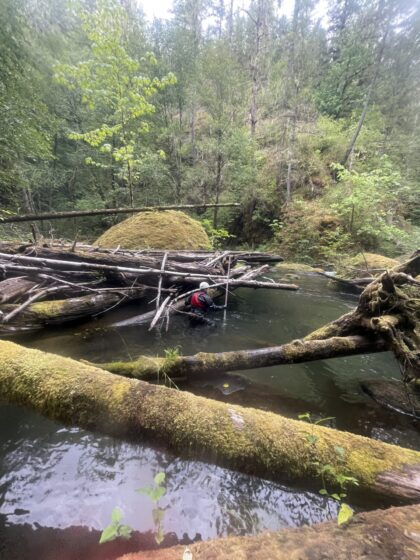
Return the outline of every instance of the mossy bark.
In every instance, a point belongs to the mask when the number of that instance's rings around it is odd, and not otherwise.
[[[289,480],[299,482],[312,480],[312,486],[319,487],[319,477],[314,460],[333,465],[337,471],[356,477],[362,490],[394,499],[420,500],[420,453],[348,433],[289,419],[267,412],[221,403],[164,387],[151,385],[137,380],[123,378],[74,360],[26,348],[7,341],[0,341],[0,398],[8,402],[27,406],[54,420],[119,437],[140,441],[146,439],[184,456],[196,459],[205,459],[247,473],[279,481]],[[327,474],[327,483],[333,485],[335,480]],[[344,450],[339,455],[336,450],[337,445]]]
[[[387,348],[385,342],[379,338],[374,339],[360,336],[352,337],[333,337],[326,340],[303,341],[297,340],[281,346],[249,350],[214,353],[201,353],[191,356],[180,356],[169,359],[141,356],[132,362],[113,362],[93,365],[117,374],[149,381],[154,380],[164,373],[171,377],[176,376],[198,377],[207,375],[215,372],[219,373],[223,372],[258,368],[284,364],[291,364],[356,354],[382,351]]]
[[[0,336],[6,336],[14,334],[17,332],[26,332],[35,331],[49,325],[59,325],[86,318],[122,303],[131,301],[143,297],[148,288],[136,288],[131,290],[110,292],[95,293],[90,295],[59,300],[44,301],[31,304],[9,322],[2,324],[0,321]],[[4,313],[9,313],[17,308],[17,305],[5,305],[1,307]]]
[[[336,522],[328,522],[313,526],[294,529],[287,529],[274,533],[265,532],[256,536],[242,537],[229,537],[188,545],[194,560],[351,560],[413,560],[420,557],[420,505],[402,507],[357,514],[347,525],[338,526]],[[165,549],[127,554],[118,560],[180,560],[185,550],[186,546],[177,546]]]
[[[402,365],[404,381],[414,382],[420,378],[420,283],[414,279],[420,272],[420,251],[417,251],[408,262],[382,274],[364,289],[360,297],[357,308],[353,311],[344,315],[335,321],[316,330],[305,337],[305,341],[325,339],[359,334],[364,335],[378,335],[387,340],[388,346]]]

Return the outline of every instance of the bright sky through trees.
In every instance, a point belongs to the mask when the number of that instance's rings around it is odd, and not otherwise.
[[[171,12],[173,0],[138,0],[138,3],[143,7],[145,14],[148,19],[159,18],[167,18],[171,17]],[[282,0],[279,12],[282,15],[291,16],[293,12],[294,0]],[[314,17],[316,18],[325,16],[327,9],[327,0],[320,0],[317,5],[314,11]],[[239,4],[244,7],[249,3],[245,0],[240,0]]]

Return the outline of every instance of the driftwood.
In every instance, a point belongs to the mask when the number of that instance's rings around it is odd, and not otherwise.
[[[356,477],[363,492],[386,496],[391,500],[420,501],[420,453],[348,433],[289,419],[270,413],[209,400],[180,391],[117,376],[100,369],[66,358],[26,348],[7,341],[0,341],[0,398],[8,402],[27,406],[57,421],[136,441],[149,440],[186,457],[208,460],[244,472],[280,481],[311,482],[317,489],[320,483],[318,471],[314,461],[332,465],[338,472]],[[326,482],[330,487],[334,486],[335,477],[326,472]]]
[[[268,265],[252,268],[247,264],[238,265],[238,258],[244,256],[251,258],[253,254],[227,251],[222,253],[200,252],[196,253],[182,252],[182,258],[177,260],[178,251],[151,252],[103,249],[73,242],[73,245],[59,243],[39,245],[35,244],[24,245],[12,242],[0,242],[0,269],[7,284],[0,283],[0,295],[5,301],[14,302],[18,296],[21,307],[9,309],[0,306],[0,324],[3,317],[4,328],[0,328],[0,336],[39,328],[51,322],[43,312],[43,320],[38,320],[38,314],[31,311],[35,301],[57,299],[57,292],[64,293],[69,299],[84,298],[89,303],[84,307],[85,315],[77,302],[69,301],[66,310],[75,308],[75,317],[88,319],[99,310],[91,304],[94,299],[92,292],[104,294],[104,290],[112,290],[114,295],[107,298],[115,298],[116,290],[124,291],[122,302],[130,301],[127,290],[147,287],[157,290],[157,297],[153,300],[161,318],[169,325],[169,315],[184,309],[187,294],[204,279],[219,288],[222,295],[229,277],[232,289],[238,287],[297,290],[297,285],[271,282],[256,282],[256,278],[267,271]],[[281,258],[257,252],[256,260],[278,260]],[[148,323],[155,314],[146,312],[142,320],[136,320],[135,324]],[[73,313],[64,313],[62,323],[72,320]],[[165,293],[165,303],[161,310],[161,295]],[[102,311],[114,308],[115,305],[104,305]],[[8,289],[2,296],[1,285]],[[53,321],[58,325],[58,318],[54,315]],[[16,316],[17,320],[5,327]],[[18,280],[24,274],[26,281]],[[227,276],[230,263],[232,268]],[[11,292],[12,285],[16,289]],[[23,313],[28,307],[28,313]],[[166,297],[169,292],[171,297]]]
[[[0,223],[11,223],[47,220],[104,215],[124,214],[155,211],[175,210],[198,209],[202,209],[220,207],[239,207],[240,203],[220,203],[216,204],[205,204],[197,205],[191,204],[143,207],[121,208],[102,209],[81,211],[51,212],[0,217]]]
[[[12,277],[7,279],[0,282],[0,304],[6,303],[12,301],[19,299],[20,297],[30,291],[36,284],[34,281],[24,276],[20,277]]]
[[[349,560],[413,560],[420,558],[420,504],[356,514],[350,522],[343,526],[338,526],[334,520],[309,527],[289,528],[276,532],[265,532],[255,536],[227,537],[188,545],[193,560]],[[118,560],[180,560],[185,552],[186,546],[175,546],[164,549],[125,554]]]

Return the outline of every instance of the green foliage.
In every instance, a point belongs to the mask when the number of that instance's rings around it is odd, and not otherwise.
[[[342,525],[348,522],[353,516],[354,512],[351,507],[346,504],[347,503],[341,503],[338,515],[337,520],[338,525]]]
[[[220,249],[224,244],[226,240],[234,238],[235,236],[229,233],[226,229],[222,228],[214,228],[212,220],[206,219],[202,219],[201,223],[209,237],[212,245],[216,249]]]
[[[133,529],[127,525],[121,524],[121,520],[123,516],[122,511],[118,508],[114,508],[112,512],[111,523],[102,531],[99,543],[102,544],[116,539],[120,537],[124,539],[129,539],[131,535]]]
[[[358,480],[354,477],[343,472],[339,464],[344,464],[346,455],[346,450],[340,446],[335,446],[334,450],[336,454],[338,466],[329,464],[323,464],[318,461],[312,461],[311,464],[315,467],[316,471],[322,482],[322,487],[319,491],[320,495],[331,498],[340,503],[340,507],[337,520],[338,525],[344,524],[353,516],[353,510],[347,505],[341,501],[347,496],[347,487],[351,485],[358,486]],[[310,413],[299,414],[297,419],[309,422],[311,425],[318,425],[327,421],[334,419],[334,417],[328,417],[319,419],[315,421]],[[312,433],[307,436],[308,442],[313,450],[315,456],[315,451],[318,438]],[[333,485],[339,488],[339,490],[330,492],[327,488],[326,481],[326,476],[328,476],[328,480],[332,481]]]
[[[160,472],[155,475],[153,485],[140,488],[136,490],[136,491],[149,497],[149,498],[156,506],[152,511],[153,520],[155,525],[155,540],[158,545],[162,543],[164,539],[164,533],[162,524],[164,519],[165,510],[159,507],[159,502],[166,493],[166,489],[165,482],[166,476],[164,472]]]
[[[408,241],[408,233],[403,229],[404,221],[401,217],[403,202],[409,191],[409,187],[402,181],[401,174],[394,167],[389,159],[383,155],[380,168],[373,169],[368,172],[349,171],[338,165],[333,166],[338,175],[339,183],[330,189],[326,198],[326,204],[339,216],[345,230],[360,248],[366,249],[391,251],[396,248],[406,246]]]
[[[121,177],[126,182],[130,190],[130,201],[133,202],[133,182],[139,180],[139,171],[144,153],[143,140],[150,128],[147,117],[155,112],[155,106],[148,100],[159,91],[176,82],[175,76],[170,73],[161,78],[147,76],[147,72],[158,63],[152,52],[146,52],[139,62],[129,54],[126,36],[128,25],[128,15],[124,8],[114,0],[98,0],[95,11],[80,10],[79,15],[82,21],[82,28],[89,43],[89,58],[75,65],[61,64],[55,66],[55,80],[61,85],[80,92],[82,103],[91,114],[92,124],[87,132],[70,132],[69,138],[73,140],[82,140],[99,152],[100,158],[87,157],[84,162],[99,168],[107,169],[111,165],[108,154],[117,165]],[[161,157],[165,157],[163,151],[160,151]]]

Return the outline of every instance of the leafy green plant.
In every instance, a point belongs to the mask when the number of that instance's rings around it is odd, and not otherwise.
[[[209,237],[212,245],[216,250],[222,247],[224,243],[227,239],[234,238],[235,236],[230,234],[226,229],[222,228],[214,228],[211,220],[205,219],[201,222]]]
[[[358,486],[358,480],[354,477],[341,472],[345,462],[346,450],[340,446],[333,447],[337,457],[338,465],[324,464],[318,461],[312,461],[311,464],[315,467],[317,474],[321,479],[322,483],[322,488],[318,491],[322,495],[331,498],[340,504],[337,520],[338,525],[346,523],[353,515],[353,511],[351,507],[342,501],[347,495],[347,488],[351,485]],[[313,420],[310,413],[303,413],[298,416],[299,419],[306,421],[315,426],[334,418],[332,417],[322,418],[316,421]],[[308,434],[306,438],[311,446],[315,448],[318,438],[312,431],[312,434]],[[335,491],[330,491],[327,487],[327,478],[331,481],[334,487],[339,489]]]
[[[111,523],[102,531],[100,539],[99,544],[102,544],[116,539],[120,537],[124,539],[129,539],[133,530],[130,526],[122,524],[121,521],[123,514],[121,510],[117,507],[115,507],[112,512],[111,517]]]
[[[164,533],[162,525],[165,513],[165,511],[159,504],[162,497],[166,494],[165,477],[165,472],[160,472],[155,475],[153,485],[148,486],[137,489],[136,491],[149,497],[149,498],[156,506],[152,511],[153,520],[156,527],[155,540],[158,545],[162,543],[164,538]]]
[[[180,355],[180,346],[164,349],[164,356],[165,356],[163,365],[158,369],[158,373],[157,378],[159,384],[161,375],[163,380],[163,383],[169,387],[172,387],[179,390],[179,388],[172,379],[167,373],[175,364],[177,362]]]

